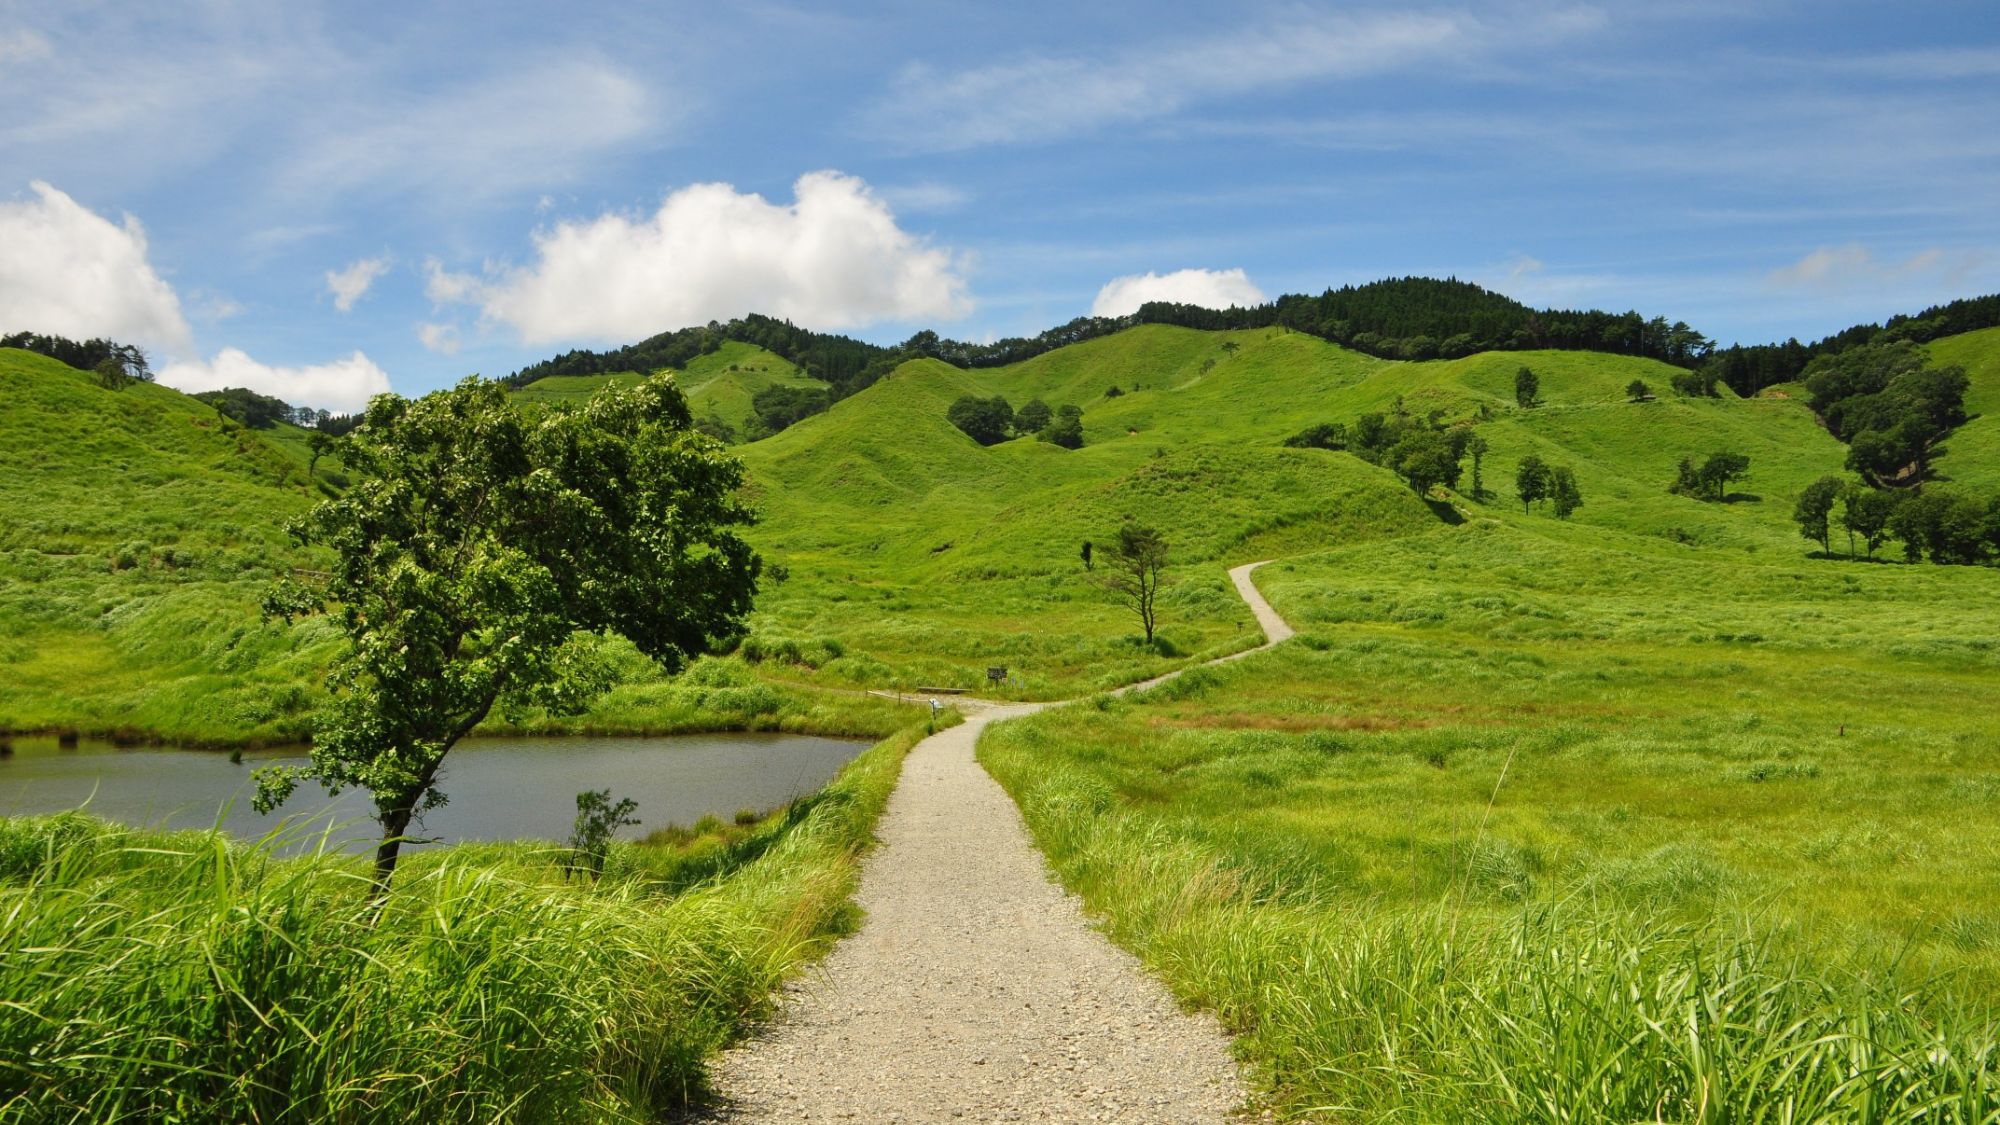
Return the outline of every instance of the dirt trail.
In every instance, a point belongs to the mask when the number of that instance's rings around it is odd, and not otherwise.
[[[1211,1016],[1183,1012],[1134,957],[1112,945],[1091,926],[1077,900],[1054,883],[1010,799],[974,760],[974,745],[987,724],[1035,712],[1048,704],[974,705],[964,724],[928,738],[913,749],[878,829],[881,844],[865,863],[856,899],[867,915],[860,932],[838,945],[819,971],[787,988],[782,1015],[765,1034],[724,1055],[716,1071],[723,1102],[711,1119],[735,1122],[851,1120],[869,1122],[1031,1121],[1222,1122],[1238,1112],[1245,1098],[1226,1036]],[[1254,564],[1229,572],[1273,644],[1292,633],[1249,583]]]

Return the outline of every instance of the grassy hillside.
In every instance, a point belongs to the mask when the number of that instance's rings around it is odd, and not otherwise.
[[[1127,518],[1155,524],[1168,536],[1184,581],[1163,616],[1173,652],[1209,651],[1235,643],[1248,619],[1222,587],[1225,566],[1358,540],[1409,535],[1463,518],[1444,504],[1424,504],[1389,473],[1345,453],[1282,449],[1282,440],[1311,424],[1396,409],[1475,422],[1492,445],[1483,469],[1492,512],[1511,504],[1512,470],[1527,453],[1574,466],[1586,498],[1574,534],[1623,533],[1793,559],[1809,550],[1789,518],[1798,491],[1821,474],[1838,471],[1845,452],[1795,400],[1682,399],[1664,391],[1674,369],[1647,360],[1569,352],[1491,354],[1432,364],[1380,361],[1283,329],[1218,334],[1150,325],[1060,350],[1010,367],[967,371],[930,361],[906,364],[888,379],[744,452],[766,520],[758,542],[795,577],[764,599],[760,630],[830,653],[816,675],[829,681],[976,686],[988,663],[1023,671],[1026,694],[1047,697],[1163,669],[1175,659],[1138,650],[1132,622],[1096,585],[1077,557],[1083,540],[1104,544]],[[1073,452],[1023,438],[983,449],[945,422],[946,407],[964,393],[1082,407],[1088,444]],[[1725,506],[1667,495],[1679,459],[1725,449],[1752,457],[1752,477]],[[1527,411],[1514,404],[1513,375],[1524,363],[1538,370],[1545,404]],[[1629,403],[1624,389],[1636,377],[1663,391],[1656,402]]]
[[[125,738],[203,744],[282,743],[306,736],[322,673],[341,643],[333,621],[313,618],[290,626],[260,620],[259,602],[274,578],[293,568],[325,565],[291,545],[282,527],[321,494],[306,482],[303,430],[250,431],[224,419],[206,404],[162,386],[138,383],[115,393],[98,387],[93,377],[42,356],[0,349],[0,606],[0,731],[54,729]],[[733,663],[710,661],[675,680],[626,648],[622,684],[583,717],[556,721],[530,716],[513,726],[497,718],[482,729],[648,733],[725,729],[786,729],[880,735],[897,722],[893,704],[774,688]]]
[[[82,727],[90,730],[288,737],[299,729],[307,699],[303,686],[328,653],[332,630],[323,622],[290,629],[258,622],[257,600],[270,581],[287,568],[308,563],[289,546],[281,526],[312,502],[302,464],[188,396],[147,383],[107,392],[84,373],[24,351],[0,350],[0,449],[0,611],[0,728]]]
[[[1965,406],[1972,419],[1944,444],[1948,452],[1937,461],[1938,471],[1954,485],[1985,495],[2000,494],[2000,327],[1972,332],[1934,342],[1927,347],[1934,363],[1962,365],[1971,379]]]
[[[823,390],[828,384],[808,376],[782,357],[750,344],[727,340],[716,351],[696,357],[676,374],[696,419],[717,418],[739,437],[747,433],[753,415],[752,400],[757,392],[776,385]],[[581,402],[605,386],[626,386],[641,380],[644,374],[628,372],[593,376],[553,376],[540,379],[514,392],[517,399],[525,403]]]

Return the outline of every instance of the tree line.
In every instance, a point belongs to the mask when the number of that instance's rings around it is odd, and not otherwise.
[[[1084,443],[1081,407],[1066,404],[1053,409],[1040,399],[1032,399],[1016,412],[1002,395],[983,398],[968,394],[956,399],[947,410],[947,420],[982,446],[993,446],[1014,437],[1031,437],[1068,449],[1079,449]]]
[[[1923,344],[1932,340],[2000,325],[2000,293],[1933,306],[1913,315],[1895,315],[1880,324],[1858,324],[1807,345],[1794,338],[1780,343],[1747,346],[1737,345],[1714,351],[1702,367],[1741,395],[1750,396],[1770,386],[1799,380],[1813,361],[1866,345]]]
[[[104,337],[80,341],[59,336],[29,332],[18,332],[0,336],[0,348],[17,348],[45,356],[82,371],[95,372],[110,390],[133,381],[152,382],[154,377],[145,353],[137,346],[122,344]]]
[[[1931,489],[1913,494],[1872,488],[1828,474],[1807,487],[1798,497],[1793,515],[1803,537],[1820,544],[1826,555],[1832,556],[1835,530],[1845,532],[1850,559],[1864,549],[1870,559],[1891,538],[1902,542],[1905,558],[1913,563],[1927,558],[1934,563],[1967,565],[2000,561],[2000,493],[1983,500],[1954,490]]]

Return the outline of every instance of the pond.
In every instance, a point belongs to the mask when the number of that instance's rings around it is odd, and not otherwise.
[[[464,740],[447,757],[440,785],[451,801],[427,814],[410,835],[443,842],[526,839],[566,840],[571,831],[578,791],[605,789],[637,801],[640,825],[620,832],[630,839],[670,824],[688,825],[707,813],[727,818],[739,809],[767,810],[821,789],[868,742],[782,734],[710,734],[635,738],[500,738]],[[304,747],[244,752],[238,765],[225,752],[119,747],[87,741],[66,750],[53,738],[14,736],[11,754],[0,755],[0,817],[84,808],[98,817],[134,825],[177,828],[220,826],[239,837],[257,837],[285,823],[317,833],[330,824],[342,840],[358,843],[374,838],[371,800],[355,790],[331,798],[316,783],[306,782],[277,814],[262,817],[253,811],[251,771],[261,765],[306,763]],[[307,840],[292,838],[291,849],[308,846]]]

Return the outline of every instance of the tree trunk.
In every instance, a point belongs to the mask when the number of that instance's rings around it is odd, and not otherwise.
[[[374,894],[379,899],[385,897],[398,861],[400,847],[413,813],[415,798],[385,812],[379,817],[383,827],[383,835],[376,852],[374,866]]]

